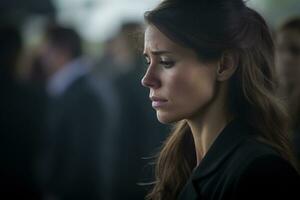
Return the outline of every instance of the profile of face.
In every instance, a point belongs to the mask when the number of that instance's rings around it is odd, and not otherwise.
[[[185,119],[191,119],[199,117],[205,109],[213,100],[216,92],[217,70],[217,62],[213,62],[207,63],[201,62],[195,52],[191,49],[179,45],[172,41],[161,32],[154,25],[149,25],[145,31],[144,48],[144,53],[148,66],[147,70],[142,80],[142,85],[150,89],[150,94],[149,96],[152,102],[152,106],[156,111],[158,120],[162,123],[170,123]]]
[[[50,42],[46,40],[42,45],[40,49],[40,55],[42,64],[47,75],[50,76],[52,75],[62,67],[65,62],[66,52],[64,50],[54,46]]]
[[[300,76],[300,32],[295,30],[284,30],[279,32],[276,38],[277,46],[276,57],[277,69],[281,79],[282,83],[287,87],[295,86],[299,84],[300,84],[300,80],[299,82]]]

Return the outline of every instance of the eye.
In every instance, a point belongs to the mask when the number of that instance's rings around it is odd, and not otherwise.
[[[174,61],[170,61],[164,60],[166,61],[162,60],[161,59],[160,63],[163,67],[167,69],[172,67],[176,64],[175,63]]]

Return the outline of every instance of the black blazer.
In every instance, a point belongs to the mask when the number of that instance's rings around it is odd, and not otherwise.
[[[41,154],[40,171],[41,180],[44,190],[55,195],[64,200],[70,199],[75,200],[83,199],[87,200],[94,199],[100,199],[101,188],[100,184],[101,180],[101,167],[104,163],[101,163],[102,155],[100,151],[101,147],[101,139],[105,124],[104,111],[102,100],[98,95],[97,90],[90,83],[90,75],[84,75],[73,82],[67,90],[60,96],[54,99],[49,99],[49,105],[47,114],[45,135],[43,143],[43,150]]]
[[[194,200],[198,199],[211,200],[237,200],[280,199],[284,200],[291,199],[300,199],[300,179],[294,168],[286,161],[270,146],[255,139],[255,134],[241,122],[235,120],[227,125],[227,126],[218,137],[209,150],[204,158],[196,169],[183,189],[179,196],[179,200]]]

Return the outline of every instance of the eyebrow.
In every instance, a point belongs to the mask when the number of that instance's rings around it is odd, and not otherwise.
[[[160,50],[162,51],[151,51],[151,54],[156,55],[169,54],[173,53],[170,51]],[[146,56],[148,55],[144,52],[143,55]]]

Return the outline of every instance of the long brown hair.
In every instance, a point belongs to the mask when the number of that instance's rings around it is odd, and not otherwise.
[[[207,61],[221,60],[225,53],[236,58],[238,69],[230,80],[229,99],[231,112],[250,126],[258,135],[261,140],[271,145],[286,159],[293,163],[293,155],[288,142],[286,124],[288,117],[280,101],[275,94],[277,87],[274,65],[274,46],[269,30],[263,18],[254,10],[246,6],[242,0],[190,0],[186,1],[180,0],[165,0],[153,10],[145,13],[145,19],[147,23],[155,26],[169,38],[180,45],[193,49],[202,60]],[[173,131],[165,142],[157,159],[155,175],[156,179],[154,188],[146,198],[160,200],[176,199],[186,182],[196,164],[196,158],[192,135],[187,123],[183,120],[177,123]]]

